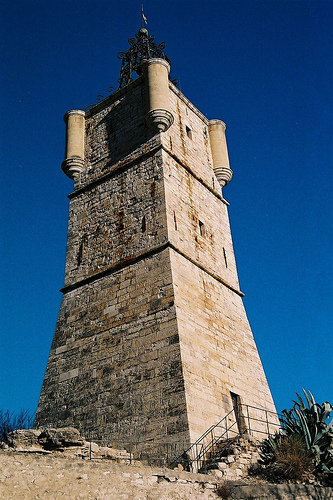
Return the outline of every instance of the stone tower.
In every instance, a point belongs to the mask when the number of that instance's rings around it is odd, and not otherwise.
[[[220,191],[231,179],[224,124],[221,120],[208,120],[178,89],[169,79],[169,61],[144,28],[131,41],[130,51],[121,54],[122,66],[119,89],[87,111],[73,110],[66,113],[66,153],[62,168],[74,181],[74,191],[69,196],[70,201],[65,279],[61,306],[37,411],[35,425],[76,426],[85,435],[111,443],[134,440],[148,449],[165,442],[192,442],[233,408],[234,402],[276,411],[244,308],[239,284],[228,217],[228,203]],[[140,76],[132,81],[133,68]]]

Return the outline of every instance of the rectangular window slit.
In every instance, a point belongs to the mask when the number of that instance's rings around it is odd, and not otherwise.
[[[225,263],[225,267],[228,268],[228,265],[226,252],[224,246],[223,248],[223,254]]]
[[[174,225],[176,232],[177,230],[177,221],[175,211],[174,213]]]
[[[203,222],[199,220],[199,228],[200,234],[203,238],[205,235],[205,226]]]
[[[87,239],[86,235],[84,235],[80,244],[77,256],[77,265],[79,266],[81,265],[85,255],[86,247],[87,243]]]
[[[141,230],[143,234],[146,230],[146,218],[147,217],[143,216],[141,226]]]
[[[192,140],[192,131],[187,125],[186,128],[186,133],[190,140],[191,138]]]

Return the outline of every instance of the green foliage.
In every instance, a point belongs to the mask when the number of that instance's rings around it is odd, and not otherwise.
[[[277,433],[275,436],[270,436],[262,441],[259,448],[259,452],[260,458],[258,462],[261,465],[268,466],[277,461],[276,460],[277,449],[280,444],[285,436]]]
[[[312,394],[303,390],[305,397],[305,401],[296,393],[298,401],[294,401],[294,405],[290,411],[284,410],[280,418],[282,429],[281,433],[269,437],[263,441],[260,447],[260,457],[259,464],[264,466],[265,473],[276,479],[304,480],[308,474],[314,472],[324,475],[329,478],[333,479],[333,419],[328,423],[333,406],[327,402],[320,404],[316,403]]]
[[[286,435],[298,435],[304,440],[307,450],[312,454],[314,463],[318,470],[333,475],[333,450],[331,446],[333,442],[333,421],[327,422],[333,409],[332,405],[328,401],[321,404],[316,403],[313,396],[309,390],[308,394],[303,388],[306,402],[296,393],[297,397],[299,401],[294,401],[294,406],[290,411],[284,410],[280,419],[283,430]]]
[[[314,467],[311,454],[307,449],[303,439],[297,435],[285,435],[277,434],[273,439],[272,437],[263,444],[260,450],[260,454],[262,458],[261,464],[265,465],[264,474],[267,479],[274,480],[278,480],[305,481],[310,474],[314,472]]]
[[[30,414],[29,410],[22,410],[16,414],[7,410],[0,410],[0,442],[7,442],[7,437],[10,432],[17,429],[28,429],[32,427],[34,419],[34,416]]]

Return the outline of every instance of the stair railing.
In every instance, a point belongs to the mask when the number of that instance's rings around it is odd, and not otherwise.
[[[175,458],[169,463],[169,467],[173,467],[181,464],[185,470],[196,472],[205,470],[208,460],[211,463],[222,450],[219,446],[224,439],[228,439],[246,434],[250,435],[257,434],[271,435],[281,429],[279,422],[278,414],[261,408],[243,404],[240,404],[237,409],[234,408],[230,411],[215,425],[213,425],[188,448],[180,455]],[[264,418],[251,414],[250,410],[254,410],[255,413],[264,412]],[[273,416],[270,422],[269,415]]]
[[[223,438],[229,439],[232,433],[235,438],[239,433],[234,411],[232,408],[216,425],[213,425],[188,448],[180,455],[173,459],[170,463],[170,467],[180,464],[187,470],[191,470],[193,472],[197,472],[201,469],[208,454]],[[232,417],[231,424],[228,423]]]

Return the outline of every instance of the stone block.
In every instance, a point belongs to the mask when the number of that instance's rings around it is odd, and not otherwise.
[[[35,429],[25,429],[23,430],[15,430],[9,433],[7,437],[8,443],[9,446],[14,448],[21,447],[30,447],[39,444],[38,440],[41,430]]]
[[[223,473],[222,470],[217,469],[213,469],[209,471],[209,475],[212,476],[219,478],[222,478],[223,477]]]
[[[66,428],[53,429],[51,428],[42,430],[38,437],[38,443],[46,449],[51,449],[64,448],[74,446],[83,446],[85,442],[81,436],[78,430],[70,427]]]

